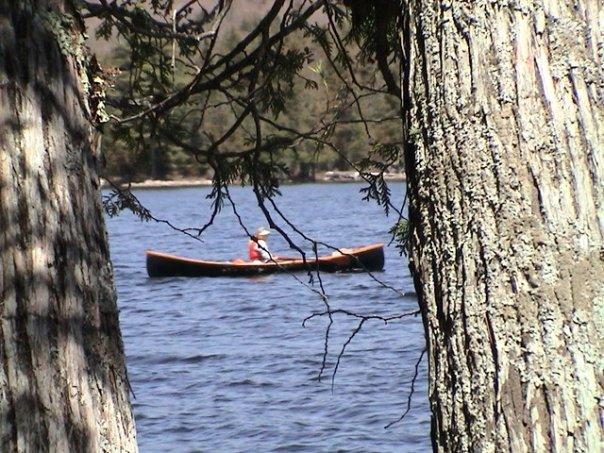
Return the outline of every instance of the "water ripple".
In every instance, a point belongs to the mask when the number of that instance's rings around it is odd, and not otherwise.
[[[326,318],[312,320],[304,328],[301,321],[311,313],[324,310],[323,302],[288,275],[272,275],[249,279],[216,278],[210,279],[164,278],[151,280],[146,276],[144,250],[152,248],[187,256],[226,259],[243,254],[246,238],[233,218],[223,214],[209,231],[204,243],[197,243],[158,224],[142,224],[130,215],[123,215],[108,221],[129,376],[136,396],[133,403],[141,452],[183,451],[275,451],[413,452],[430,450],[425,362],[421,365],[414,408],[403,423],[384,431],[384,425],[398,418],[404,409],[415,364],[424,344],[423,330],[419,316],[386,324],[375,320],[365,324],[342,357],[332,394],[331,376],[337,355],[359,320],[337,317],[330,333],[329,355],[322,380],[317,380],[323,357]],[[283,189],[282,208],[310,233],[341,247],[388,240],[387,231],[393,221],[384,217],[378,208],[359,201],[358,185],[295,185]],[[418,306],[406,262],[395,249],[386,249],[386,270],[375,275],[388,284],[405,292],[405,297],[380,286],[363,273],[326,274],[322,277],[333,307],[386,316],[413,310]],[[185,226],[200,223],[209,210],[204,189],[146,191],[138,193],[142,202],[154,212]],[[249,191],[232,189],[245,221],[253,226],[262,218]],[[270,245],[277,251],[288,253],[285,242],[273,234]],[[392,189],[402,200],[404,186],[397,184]]]

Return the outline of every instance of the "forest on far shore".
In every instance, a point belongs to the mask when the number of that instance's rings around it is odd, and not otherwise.
[[[326,55],[332,51],[307,31],[301,30],[287,38],[288,45],[297,49],[308,58],[291,63],[302,67],[300,75],[287,81],[286,95],[276,100],[283,103],[279,117],[279,123],[302,133],[323,127],[338,151],[304,139],[284,147],[277,155],[283,170],[283,179],[294,181],[311,181],[329,171],[356,171],[356,165],[377,145],[398,145],[401,138],[400,101],[394,97],[377,91],[383,80],[376,74],[374,66],[362,63],[362,59],[345,61]],[[198,161],[194,154],[166,139],[150,120],[145,124],[135,126],[112,127],[104,131],[103,142],[104,167],[103,176],[114,181],[135,182],[149,179],[160,180],[176,180],[184,178],[211,178],[212,170],[208,165]],[[166,59],[173,59],[169,45],[163,55],[159,55],[156,66],[139,57],[146,47],[139,42],[133,45],[119,35],[114,47],[98,53],[99,62],[112,81],[107,95],[118,98],[127,95],[133,75],[149,83],[149,87],[139,86],[139,90],[152,89],[153,81],[164,80],[167,86],[175,86],[190,77],[189,65],[179,60],[166,72]],[[237,120],[238,112],[218,94],[213,93],[206,101],[210,107],[202,126],[191,113],[193,106],[182,105],[172,113],[171,132],[200,147],[208,146]],[[225,48],[233,46],[248,32],[256,21],[249,18],[234,23],[219,45]],[[354,70],[360,85],[377,88],[375,93],[352,98],[349,87],[344,86],[343,77],[350,69]],[[230,140],[232,152],[249,146],[251,133],[244,125],[236,130]],[[360,52],[352,39],[344,43],[353,55]],[[399,172],[403,166],[403,161],[389,167],[389,171]],[[143,66],[138,61],[146,61]]]

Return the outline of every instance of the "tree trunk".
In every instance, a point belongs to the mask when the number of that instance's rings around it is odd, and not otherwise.
[[[598,400],[604,394],[601,375],[604,301],[604,199],[604,136],[603,77],[602,4],[598,0],[446,1],[410,0],[403,22],[401,42],[411,63],[402,80],[408,139],[406,158],[410,207],[410,261],[425,325],[429,357],[433,447],[438,451],[599,451],[602,437]]]
[[[82,28],[77,15],[65,0],[0,0],[0,361],[0,451],[136,451],[135,430],[129,402],[125,365],[106,234],[100,201],[100,191],[92,123],[96,121],[95,84],[83,44]]]

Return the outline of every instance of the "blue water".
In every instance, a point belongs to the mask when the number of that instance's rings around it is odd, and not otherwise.
[[[323,380],[317,380],[323,354],[327,318],[315,318],[302,327],[302,319],[325,308],[320,298],[290,275],[280,274],[251,278],[147,278],[144,250],[151,249],[207,259],[228,259],[245,256],[246,236],[227,206],[199,243],[159,223],[142,223],[129,213],[108,220],[111,246],[129,374],[134,393],[133,403],[141,452],[180,451],[342,451],[413,452],[430,450],[426,361],[421,362],[412,409],[404,421],[388,429],[383,428],[404,412],[416,361],[425,345],[420,317],[413,317],[385,324],[380,321],[368,321],[346,349],[336,376],[332,394],[331,377],[338,352],[358,322],[337,315],[329,339],[329,358]],[[341,247],[389,241],[388,231],[396,218],[386,218],[379,207],[361,200],[358,184],[285,186],[279,205],[309,235]],[[385,270],[375,276],[400,290],[404,295],[381,286],[363,273],[322,274],[322,278],[332,306],[366,314],[394,315],[418,308],[405,257],[401,258],[394,247],[387,247]],[[206,188],[138,191],[139,199],[158,217],[166,218],[179,227],[199,226],[207,220],[210,211]],[[249,189],[236,188],[231,190],[243,219],[250,228],[266,225]],[[268,244],[274,252],[291,254],[284,240],[273,233]],[[405,185],[393,184],[394,202],[401,203]],[[297,274],[307,284],[308,276]]]

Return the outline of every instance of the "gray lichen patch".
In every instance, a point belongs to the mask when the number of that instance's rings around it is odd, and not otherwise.
[[[110,119],[106,110],[105,93],[107,86],[106,80],[101,68],[95,57],[91,55],[86,43],[86,36],[84,32],[71,15],[54,11],[48,11],[43,14],[42,19],[47,30],[53,34],[63,56],[75,62],[79,82],[85,94],[83,98],[89,118],[94,125],[102,124]]]
[[[417,128],[414,159],[409,163],[409,195],[413,208],[410,220],[410,265],[414,272],[428,334],[431,402],[435,420],[433,436],[436,449],[539,451],[547,449],[589,451],[598,447],[598,395],[604,392],[596,376],[602,375],[602,312],[603,262],[596,259],[603,247],[601,220],[602,170],[603,108],[584,82],[597,60],[585,37],[590,31],[589,18],[564,2],[516,1],[454,1],[443,3],[411,2],[414,30],[410,38],[413,51],[413,82],[409,90],[414,100],[412,128]]]

